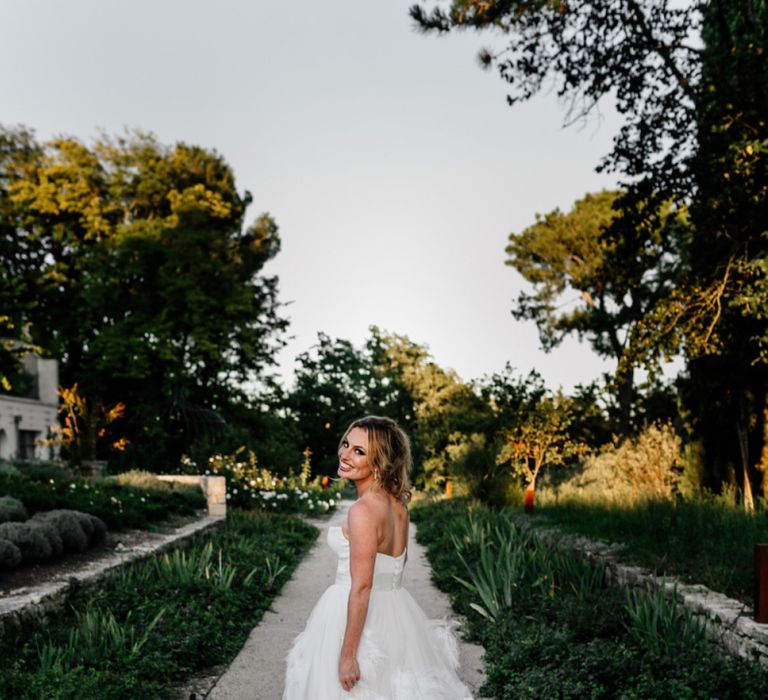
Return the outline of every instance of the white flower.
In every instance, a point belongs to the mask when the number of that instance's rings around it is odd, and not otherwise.
[[[227,493],[226,496],[227,499],[231,499],[231,494],[229,493]]]
[[[146,499],[143,497],[140,498],[141,502],[146,502]]]
[[[335,506],[336,504],[334,500],[332,499],[328,501],[330,507],[331,506]]]

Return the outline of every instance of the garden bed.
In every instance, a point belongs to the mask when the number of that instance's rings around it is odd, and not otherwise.
[[[533,536],[520,533],[507,513],[474,507],[461,501],[421,505],[412,511],[419,541],[426,545],[436,583],[450,595],[457,611],[467,616],[470,637],[485,646],[487,681],[481,692],[490,698],[606,698],[649,699],[690,697],[730,699],[764,698],[768,682],[768,672],[757,664],[725,655],[709,641],[693,619],[664,597],[604,587],[604,571],[582,559],[536,541]]]
[[[19,633],[1,640],[0,651],[4,659],[4,673],[0,681],[0,697],[29,698],[92,698],[96,700],[129,697],[173,698],[185,681],[231,660],[315,538],[318,530],[296,518],[258,513],[232,513],[215,531],[200,538],[190,548],[123,566],[93,587],[74,589],[66,610],[52,618],[47,625],[25,625]]]

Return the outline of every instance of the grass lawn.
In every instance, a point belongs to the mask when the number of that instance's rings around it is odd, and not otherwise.
[[[685,582],[703,584],[711,589],[751,604],[753,592],[753,546],[758,543],[768,543],[768,511],[760,510],[751,514],[733,506],[712,499],[692,501],[659,501],[625,507],[587,504],[574,501],[538,507],[531,523],[554,524],[561,530],[626,545],[621,560],[650,568],[659,575],[675,575]]]

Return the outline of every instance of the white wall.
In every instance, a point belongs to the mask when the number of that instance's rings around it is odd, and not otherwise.
[[[21,397],[0,395],[0,459],[13,459],[19,457],[19,431],[35,431],[37,440],[48,439],[51,428],[57,424],[58,394],[58,365],[56,360],[44,359],[31,354],[21,359],[25,369],[36,378],[36,389],[34,397]],[[35,444],[34,455],[35,459],[47,459],[56,457],[58,451],[46,445]]]

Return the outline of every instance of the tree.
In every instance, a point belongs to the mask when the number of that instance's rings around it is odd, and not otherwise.
[[[610,235],[647,237],[668,203],[688,209],[693,232],[680,254],[676,283],[637,326],[630,345],[632,361],[651,365],[682,348],[688,357],[691,380],[687,397],[691,426],[704,440],[711,485],[718,486],[736,464],[749,463],[753,479],[766,443],[766,316],[759,305],[766,288],[766,172],[768,56],[764,50],[768,28],[768,10],[761,0],[712,0],[685,5],[667,0],[617,0],[613,2],[541,0],[453,0],[447,10],[412,7],[411,14],[422,29],[438,31],[466,28],[500,30],[508,43],[503,49],[480,54],[485,65],[495,65],[511,87],[510,104],[529,98],[550,84],[568,105],[569,122],[588,116],[605,96],[613,99],[625,122],[599,167],[623,174],[620,214],[610,226]],[[739,415],[739,430],[734,430],[732,415]],[[709,375],[718,381],[700,381]]]
[[[637,184],[630,194],[658,197],[661,202],[690,191],[691,177],[687,162],[695,149],[696,89],[701,71],[700,49],[695,43],[702,24],[699,2],[687,5],[664,0],[615,0],[608,2],[589,0],[453,0],[429,11],[417,4],[409,11],[418,28],[426,32],[446,32],[465,29],[497,31],[507,45],[480,51],[481,65],[495,68],[511,89],[507,99],[510,105],[530,99],[542,89],[551,87],[566,105],[568,124],[590,116],[604,98],[612,98],[625,121],[610,153],[603,159],[600,168],[623,173],[627,180]]]
[[[437,488],[444,480],[447,473],[447,455],[445,451],[455,433],[470,435],[481,431],[489,419],[489,407],[475,392],[470,384],[464,383],[453,370],[442,368],[437,364],[426,346],[415,343],[405,336],[385,333],[374,327],[369,345],[373,365],[386,391],[386,406],[409,432],[412,442],[415,467],[415,482]]]
[[[333,339],[322,333],[318,334],[318,343],[298,357],[295,383],[285,400],[286,411],[298,426],[302,446],[310,449],[315,470],[325,473],[335,473],[337,448],[340,434],[352,420],[367,414],[385,415],[394,419],[407,431],[411,439],[414,462],[414,478],[417,482],[437,485],[445,478],[447,469],[445,449],[454,433],[475,433],[490,416],[486,405],[469,384],[462,382],[454,372],[440,367],[425,347],[404,336],[385,332],[374,326],[361,349],[344,339]]]
[[[669,208],[658,221],[658,226],[645,236],[609,235],[609,228],[619,212],[615,209],[621,193],[602,192],[585,196],[566,214],[556,210],[544,216],[537,215],[536,222],[521,233],[510,235],[506,263],[514,267],[533,287],[534,293],[522,291],[513,310],[516,319],[532,320],[537,324],[544,349],[548,350],[558,345],[567,334],[576,333],[579,337],[588,339],[598,355],[615,359],[617,368],[614,379],[619,408],[618,432],[626,437],[632,429],[632,412],[635,394],[632,362],[628,362],[628,349],[636,327],[668,292],[675,279],[679,245],[687,232],[684,216]]]
[[[333,339],[321,332],[316,344],[296,358],[295,381],[285,400],[285,405],[289,414],[295,421],[298,428],[301,448],[309,448],[314,469],[318,473],[335,474],[338,463],[337,450],[341,434],[352,421],[370,413],[380,412],[380,407],[374,404],[371,398],[372,386],[376,381],[369,354],[343,339]]]
[[[501,464],[509,463],[515,473],[523,477],[525,482],[525,507],[527,512],[533,512],[536,485],[539,474],[544,467],[566,464],[570,458],[586,452],[586,445],[572,440],[569,428],[573,418],[573,410],[570,400],[561,393],[543,396],[536,406],[520,414],[518,423],[506,436],[505,442],[497,456],[497,461]]]
[[[519,375],[509,362],[501,371],[487,375],[473,382],[473,388],[487,406],[490,418],[485,423],[483,433],[490,444],[498,444],[502,443],[506,432],[517,424],[520,415],[533,409],[545,395],[547,391],[542,377],[536,370],[532,370],[525,376]]]
[[[221,410],[244,399],[243,384],[269,367],[287,322],[278,315],[277,280],[260,274],[264,264],[280,250],[277,226],[267,214],[246,228],[244,218],[252,196],[238,194],[231,169],[220,155],[192,145],[162,146],[150,135],[135,133],[116,139],[103,138],[90,148],[75,139],[59,138],[40,146],[28,143],[29,134],[4,132],[15,147],[5,149],[0,207],[7,213],[10,227],[31,251],[15,256],[25,262],[14,276],[13,309],[29,327],[32,340],[60,362],[63,385],[77,384],[90,404],[126,403],[126,430],[131,445],[125,459],[152,464],[174,463],[193,441],[222,430]]]

